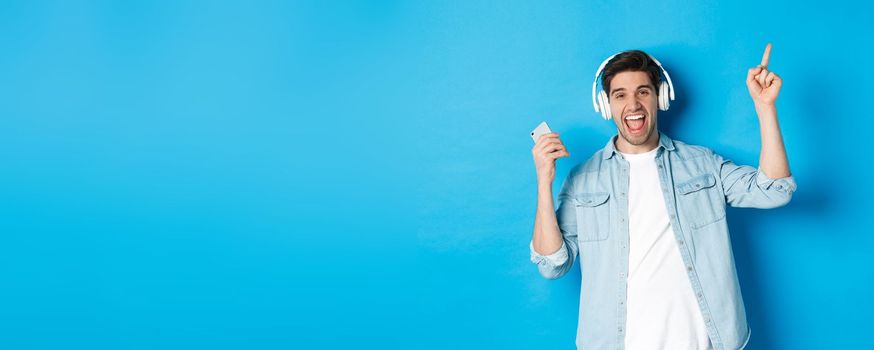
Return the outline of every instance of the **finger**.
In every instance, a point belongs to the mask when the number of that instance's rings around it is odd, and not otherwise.
[[[543,153],[548,153],[546,154],[559,150],[565,150],[565,148],[563,145],[559,144],[552,144],[543,149]]]
[[[541,148],[547,145],[554,143],[561,143],[561,140],[557,138],[551,137],[553,138],[545,138],[538,142],[536,148]]]
[[[767,69],[762,69],[762,70],[757,76],[757,81],[758,81],[760,85],[765,86],[765,79],[769,72]]]
[[[570,155],[570,153],[565,150],[563,150],[561,151],[554,152],[547,154],[547,156],[548,158],[555,159],[563,157],[569,157]]]
[[[769,58],[772,46],[772,44],[768,43],[766,47],[762,58],[761,65],[761,66],[766,67],[768,66],[769,62]]]
[[[541,149],[546,145],[550,143],[559,142],[561,141],[557,138],[553,137],[546,137],[541,139],[534,145],[534,150],[539,150]]]
[[[778,90],[779,90],[782,85],[782,80],[778,75],[774,74],[774,78],[772,84],[772,86]]]
[[[558,150],[560,151],[555,151],[547,153],[545,153],[539,156],[539,158],[546,159],[555,159],[559,157],[565,152],[568,152],[565,150]]]
[[[778,76],[772,72],[767,74],[769,75],[766,77],[765,78],[765,86],[771,86],[771,82],[772,84],[774,82],[774,78],[775,78]]]
[[[753,68],[749,69],[746,80],[747,86],[751,89],[761,88],[760,87],[757,80],[757,75],[761,72],[762,68],[758,66]]]
[[[540,145],[536,147],[535,148],[535,152],[540,153],[544,153],[548,152],[548,149],[558,146],[563,146],[563,144],[559,141],[547,141]]]
[[[552,132],[551,133],[547,133],[542,135],[538,137],[538,142],[544,138],[549,137],[558,137],[559,135],[558,133]]]
[[[756,80],[755,78],[763,68],[760,66],[758,66],[748,69],[747,82],[751,82]]]

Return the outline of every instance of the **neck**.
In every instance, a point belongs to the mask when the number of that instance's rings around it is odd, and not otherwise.
[[[615,146],[618,151],[622,153],[631,154],[636,154],[645,153],[650,151],[654,149],[658,146],[660,137],[657,130],[653,130],[653,134],[648,137],[647,141],[642,144],[638,145],[634,145],[625,140],[620,134],[617,138],[615,142]]]

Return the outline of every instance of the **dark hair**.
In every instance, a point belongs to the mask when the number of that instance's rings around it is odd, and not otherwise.
[[[610,82],[616,74],[627,71],[640,71],[648,73],[657,96],[659,92],[660,71],[659,67],[645,52],[638,50],[630,50],[618,54],[607,62],[602,73],[601,80],[601,84],[605,92],[610,96]]]

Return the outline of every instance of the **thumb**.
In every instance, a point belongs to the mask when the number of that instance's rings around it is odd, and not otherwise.
[[[748,70],[747,80],[747,84],[751,82],[756,81],[756,76],[762,71],[763,67],[759,66],[758,66]]]
[[[758,93],[762,90],[762,86],[758,81],[756,77],[762,70],[762,67],[758,66],[760,67],[751,68],[748,73],[747,80],[746,78],[746,83],[748,87],[751,92]]]

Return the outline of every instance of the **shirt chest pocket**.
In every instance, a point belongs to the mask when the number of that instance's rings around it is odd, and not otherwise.
[[[581,242],[605,240],[609,237],[610,223],[610,210],[609,193],[603,192],[598,192],[594,193],[586,193],[578,194],[575,198],[578,240]]]
[[[686,220],[689,220],[693,228],[698,228],[720,220],[725,217],[724,196],[720,190],[716,185],[716,180],[713,174],[704,174],[692,178],[684,182],[678,184],[676,188],[679,195],[679,201],[686,215]]]

